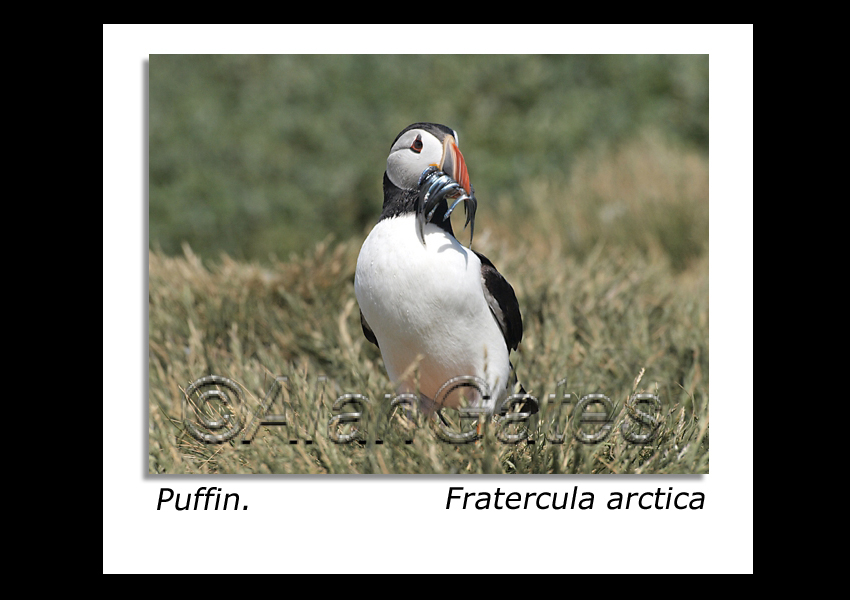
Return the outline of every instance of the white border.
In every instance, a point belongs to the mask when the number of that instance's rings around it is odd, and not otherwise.
[[[154,509],[160,484],[187,492],[210,483],[211,478],[173,479],[144,478],[147,410],[139,407],[141,391],[146,389],[146,237],[143,187],[143,63],[151,53],[378,53],[410,48],[404,25],[354,26],[103,26],[103,309],[104,392],[103,397],[103,572],[518,572],[752,572],[753,211],[753,26],[445,26],[444,33],[420,47],[444,48],[447,35],[454,53],[710,53],[711,312],[713,413],[711,474],[695,480],[624,477],[533,477],[441,478],[428,476],[364,478],[354,476],[274,478],[216,477],[212,483],[240,493],[250,510],[238,513],[159,513]],[[444,511],[450,484],[481,491],[544,491],[572,489],[596,493],[595,511]],[[602,504],[610,491],[642,491],[671,485],[677,490],[704,491],[707,499],[704,511],[607,511]]]

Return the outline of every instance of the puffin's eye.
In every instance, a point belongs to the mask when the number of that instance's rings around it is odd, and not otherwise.
[[[410,148],[413,152],[420,153],[423,147],[423,143],[421,139],[421,135],[417,135],[416,139],[415,139]]]

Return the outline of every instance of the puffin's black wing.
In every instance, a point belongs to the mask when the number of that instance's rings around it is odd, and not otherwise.
[[[522,338],[523,332],[522,320],[517,299],[513,288],[499,272],[490,260],[483,255],[473,250],[483,264],[481,269],[485,295],[491,311],[499,324],[509,350],[516,350]]]
[[[522,338],[523,332],[522,320],[516,295],[512,287],[485,256],[473,250],[482,263],[482,278],[484,285],[485,295],[491,311],[498,323],[502,332],[509,350],[516,350]],[[527,394],[525,388],[518,382],[514,368],[511,363],[511,381],[509,387],[509,393]],[[517,409],[522,412],[537,413],[539,409],[536,402],[527,401],[517,405]]]
[[[361,326],[364,334],[368,341],[379,347],[376,337],[374,333],[366,321],[361,310],[360,315]]]

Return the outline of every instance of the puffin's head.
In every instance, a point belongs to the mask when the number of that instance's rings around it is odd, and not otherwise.
[[[402,130],[393,142],[387,161],[386,174],[390,181],[400,189],[409,190],[418,189],[422,173],[429,167],[435,167],[448,175],[462,186],[468,195],[473,193],[464,159],[458,148],[458,136],[455,131],[443,125],[430,123],[415,123]]]

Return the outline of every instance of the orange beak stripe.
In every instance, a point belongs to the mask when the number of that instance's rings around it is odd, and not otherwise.
[[[464,158],[453,139],[449,137],[444,144],[443,160],[440,168],[461,185],[467,194],[471,194],[471,188],[469,175]]]

